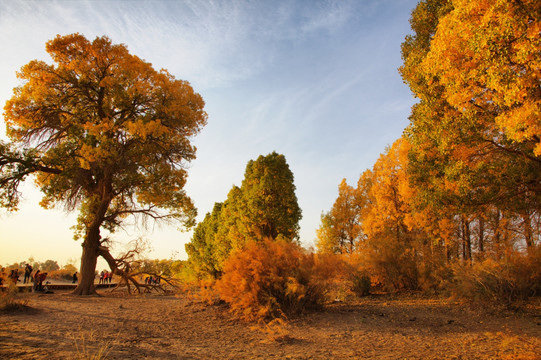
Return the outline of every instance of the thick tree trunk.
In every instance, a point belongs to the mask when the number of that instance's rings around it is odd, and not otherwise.
[[[96,190],[100,195],[100,200],[90,207],[93,211],[93,215],[87,227],[84,241],[82,245],[83,249],[80,272],[81,278],[73,294],[78,295],[92,295],[96,294],[94,282],[97,259],[100,254],[100,247],[101,243],[100,228],[104,220],[106,212],[113,197],[111,185],[111,172],[107,170],[103,180],[99,185]]]
[[[97,260],[99,253],[99,232],[93,234],[90,231],[85,238],[82,246],[83,250],[81,259],[80,280],[73,294],[78,295],[97,295],[94,283]]]

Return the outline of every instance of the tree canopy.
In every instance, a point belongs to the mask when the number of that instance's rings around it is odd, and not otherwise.
[[[132,215],[155,219],[179,219],[186,225],[192,225],[197,210],[183,189],[187,176],[186,164],[195,158],[195,148],[190,142],[190,138],[197,134],[207,121],[203,100],[186,81],[178,80],[165,70],[157,71],[150,64],[131,54],[123,44],[115,45],[105,36],[90,41],[80,34],[58,36],[46,44],[46,50],[52,56],[53,64],[34,60],[23,66],[17,74],[21,83],[5,106],[4,117],[10,142],[0,144],[0,205],[15,210],[19,200],[18,185],[30,175],[35,175],[36,183],[44,194],[40,204],[46,208],[61,204],[68,210],[78,209],[79,213],[76,236],[84,238],[81,271],[82,279],[76,292],[80,294],[92,293],[96,258],[108,251],[100,236],[100,228],[112,232],[123,224],[127,216]]]
[[[302,216],[295,192],[294,177],[287,163],[284,155],[274,152],[265,156],[261,155],[255,160],[250,160],[247,165],[241,187],[233,186],[224,203],[216,203],[212,212],[207,214],[203,221],[197,225],[190,243],[186,244],[186,250],[189,256],[189,261],[196,274],[206,276],[219,277],[223,269],[224,263],[233,251],[244,249],[247,243],[251,241],[262,241],[266,239],[282,239],[292,242],[298,240],[299,222]]]
[[[347,184],[346,179],[343,179],[338,188],[338,197],[329,212],[322,214],[321,219],[321,225],[317,232],[317,239],[316,244],[319,250],[324,253],[352,253],[357,250],[359,243],[365,238],[361,228],[361,212],[365,204],[363,202],[364,199],[355,188]]]

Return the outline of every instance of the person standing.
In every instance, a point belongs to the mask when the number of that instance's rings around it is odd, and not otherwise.
[[[31,274],[33,270],[32,266],[31,265],[27,263],[25,267],[25,270],[23,284],[27,284],[26,283],[31,281],[32,277]]]

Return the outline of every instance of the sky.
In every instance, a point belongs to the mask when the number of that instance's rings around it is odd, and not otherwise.
[[[58,35],[79,33],[91,40],[105,34],[115,43],[124,43],[131,53],[151,63],[155,69],[166,69],[178,79],[187,80],[205,101],[208,123],[192,141],[197,148],[197,158],[191,162],[186,190],[198,209],[200,222],[216,202],[223,202],[232,186],[241,184],[247,162],[275,151],[284,155],[295,178],[296,193],[303,215],[300,225],[300,241],[306,248],[314,245],[322,212],[329,211],[338,194],[338,185],[344,177],[354,187],[361,173],[372,166],[384,150],[402,135],[415,100],[396,69],[401,66],[400,45],[410,32],[409,17],[418,0],[261,0],[95,1],[0,0],[0,104],[4,105],[19,84],[15,72],[34,58],[52,63],[44,44]],[[23,196],[18,212],[10,214],[0,208],[0,266],[33,258],[37,261],[57,260],[59,264],[78,263],[81,253],[81,241],[74,241],[71,228],[76,222],[77,213],[67,213],[60,209],[45,210],[39,207],[40,193],[30,180],[21,188]],[[115,246],[112,253],[119,253],[130,240],[144,237],[151,245],[150,258],[186,259],[184,244],[190,241],[191,233],[172,225],[151,224],[146,229],[138,224],[114,234]],[[0,139],[6,141],[3,113],[0,117]]]

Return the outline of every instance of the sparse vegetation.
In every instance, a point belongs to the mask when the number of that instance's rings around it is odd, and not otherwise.
[[[112,349],[113,339],[99,340],[95,330],[85,330],[79,327],[79,330],[70,334],[69,337],[73,342],[73,346],[75,350],[75,358],[78,360],[105,360]]]
[[[28,310],[29,308],[27,299],[20,299],[17,286],[13,283],[9,282],[6,288],[2,289],[5,291],[0,291],[0,311],[3,312],[8,313],[21,311]]]

